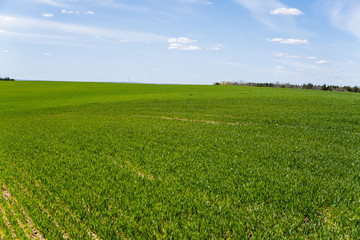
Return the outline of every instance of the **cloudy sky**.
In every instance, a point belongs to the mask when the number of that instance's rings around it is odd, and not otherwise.
[[[219,81],[273,82],[301,84],[311,82],[317,84],[360,85],[360,1],[352,0],[181,0],[0,0],[0,77],[7,76],[18,79],[96,81],[113,81],[154,83],[209,84]]]

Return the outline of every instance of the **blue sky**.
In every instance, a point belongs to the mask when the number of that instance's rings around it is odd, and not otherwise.
[[[352,0],[159,0],[0,0],[0,75],[19,79],[79,81],[115,81],[151,83],[208,84],[220,81],[273,82],[300,84],[311,82],[317,84],[360,85],[360,1]]]

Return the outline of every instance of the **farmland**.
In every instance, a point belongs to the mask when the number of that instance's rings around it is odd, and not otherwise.
[[[0,239],[31,239],[203,239],[267,239],[271,238],[306,239],[360,239],[360,94],[289,89],[222,86],[145,85],[135,84],[42,82],[0,82]]]

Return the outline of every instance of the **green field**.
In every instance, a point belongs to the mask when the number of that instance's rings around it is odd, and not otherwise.
[[[136,84],[92,83],[39,82],[0,82],[0,239],[59,239],[63,238],[78,239],[281,239],[360,239],[360,94],[290,89],[223,86],[144,85]]]

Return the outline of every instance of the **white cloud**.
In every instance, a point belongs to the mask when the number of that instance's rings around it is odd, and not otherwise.
[[[2,29],[0,29],[0,33],[6,33],[6,30]]]
[[[45,4],[53,7],[57,7],[62,8],[67,7],[67,5],[63,3],[62,2],[64,1],[54,0],[22,0],[30,3],[32,3]]]
[[[305,58],[303,56],[293,55],[289,55],[285,57],[289,58],[300,59],[301,59]]]
[[[284,56],[286,57],[287,55],[287,53],[275,52],[274,55],[277,56],[281,57]]]
[[[44,17],[49,17],[47,18],[54,17],[54,15],[49,13],[45,13],[41,15]]]
[[[193,40],[185,37],[179,37],[177,38],[170,38],[168,39],[168,43],[172,43],[185,44],[193,43],[197,42],[197,40]]]
[[[188,3],[197,3],[207,5],[211,5],[214,3],[210,1],[196,0],[180,0],[181,2]]]
[[[265,39],[271,42],[278,42],[284,44],[291,44],[295,45],[300,44],[308,44],[309,42],[308,40],[304,39],[296,39],[288,38],[290,39],[278,38],[274,38],[270,39]]]
[[[201,48],[197,46],[191,45],[185,45],[174,43],[173,44],[169,44],[168,49],[173,50],[181,50],[190,51],[201,50]]]
[[[227,46],[220,44],[214,44],[208,49],[211,50],[216,50],[214,51],[219,50],[220,50],[224,48],[225,47]]]
[[[53,54],[49,53],[43,53],[43,56],[51,56]]]
[[[87,15],[92,15],[96,14],[92,11],[87,11],[83,12],[72,10],[68,10],[64,9],[60,11],[62,12],[60,13],[67,14],[71,14],[82,15],[80,14]]]
[[[317,58],[318,57],[312,56],[303,56],[295,55],[291,55],[287,53],[277,52],[274,53],[275,56],[287,58],[292,59],[299,59],[312,60],[316,60]]]
[[[13,39],[40,39],[45,41],[44,43],[48,44],[52,41],[50,40],[59,40],[63,42],[67,40],[74,40],[73,38],[69,37],[62,36],[58,35],[50,35],[33,33],[15,32],[10,32],[6,31],[2,33],[4,34],[2,35],[10,37]],[[0,32],[1,34],[1,30]]]
[[[215,62],[216,64],[220,64],[233,66],[240,67],[247,67],[249,66],[243,63],[237,62]]]
[[[113,29],[109,29],[93,27],[75,24],[58,22],[32,18],[19,17],[14,21],[1,22],[2,27],[7,28],[7,31],[0,31],[0,33],[12,37],[9,39],[29,39],[29,38],[41,40],[43,41],[44,36],[43,32],[47,32],[46,38],[51,39],[65,39],[70,41],[72,40],[82,38],[86,41],[91,41],[89,37],[94,38],[94,36],[100,36],[114,41],[120,39],[127,39],[138,42],[155,41],[165,41],[166,38],[160,35],[150,33]],[[9,17],[4,17],[8,19]]]
[[[276,62],[293,67],[297,69],[311,70],[316,71],[320,70],[324,70],[325,68],[319,66],[319,65],[311,63],[306,62],[298,61],[291,59],[288,59],[284,60],[277,60]]]
[[[197,46],[184,46],[179,50],[191,50],[192,51],[197,50],[201,50],[201,48]]]
[[[355,0],[354,1],[334,0],[329,0],[325,2],[324,8],[329,9],[329,13],[333,24],[341,30],[346,31],[350,33],[360,39],[360,27],[359,29],[360,21],[359,13],[360,11],[360,2]]]
[[[193,40],[185,37],[180,37],[176,38],[169,38],[168,41],[169,44],[168,49],[173,50],[185,50],[190,51],[201,50],[201,48],[197,46],[193,45],[189,45],[189,44],[197,42],[197,40]]]
[[[146,14],[162,16],[174,18],[178,18],[178,17],[169,13],[169,11],[159,11],[158,9],[146,7],[145,6],[144,4],[139,4],[135,5],[130,3],[134,1],[126,1],[130,4],[125,3],[125,1],[113,0],[85,0],[90,3],[91,3],[91,5],[99,7],[106,7],[112,9],[119,9],[131,12],[134,12],[138,14]]]
[[[315,64],[325,64],[330,63],[328,61],[324,60],[320,60],[315,62],[317,63]]]
[[[275,69],[278,70],[282,70],[286,68],[282,66],[281,66],[276,66]]]
[[[272,19],[269,18],[269,12],[274,9],[287,7],[279,1],[277,0],[233,0],[236,2],[246,8],[251,12],[255,19],[256,19],[266,25],[272,27],[276,27],[272,20]]]
[[[12,22],[17,20],[16,19],[15,17],[3,16],[0,15],[0,21],[8,22]]]
[[[61,9],[61,13],[66,14],[78,14],[76,15],[82,14],[78,11],[76,11],[63,9],[62,11]]]
[[[301,59],[305,58],[303,56],[293,55],[287,55],[286,58],[300,59]]]
[[[263,9],[267,9],[271,10],[271,9],[284,7],[284,6],[280,1],[276,0],[235,0],[237,3],[242,5],[248,9],[252,12],[258,12],[267,11]]]
[[[128,39],[123,39],[121,40],[116,41],[113,43],[118,44],[126,44],[132,42],[134,42]]]
[[[152,69],[152,72],[158,72],[160,70],[156,69]]]
[[[5,49],[6,50],[1,51],[4,53],[9,53],[9,51]]]
[[[302,15],[305,13],[300,10],[295,8],[277,8],[273,10],[269,13],[271,14],[274,15],[288,15],[297,16]]]

